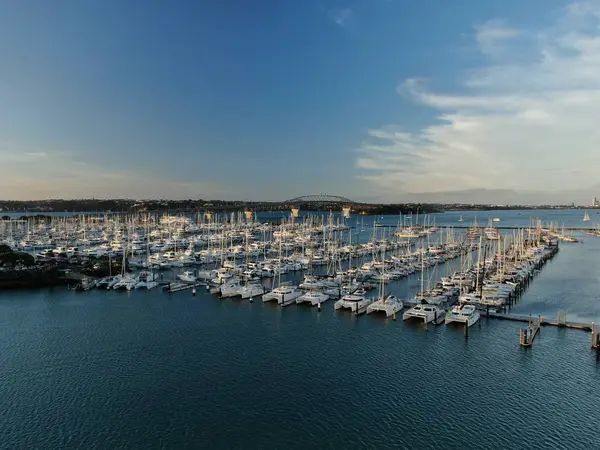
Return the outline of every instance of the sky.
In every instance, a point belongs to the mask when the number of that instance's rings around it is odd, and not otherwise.
[[[283,200],[303,195],[326,193],[363,201],[395,202],[440,197],[468,202],[473,192],[487,192],[500,203],[508,192],[527,195],[532,202],[546,197],[585,200],[597,189],[600,158],[600,1],[506,0],[499,2],[475,0],[254,0],[160,1],[156,0],[3,0],[0,4],[0,199],[88,198],[92,197],[254,200]]]

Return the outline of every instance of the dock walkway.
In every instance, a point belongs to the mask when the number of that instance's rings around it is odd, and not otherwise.
[[[542,326],[549,326],[562,327],[587,331],[592,331],[593,323],[589,323],[569,321],[558,319],[551,319],[538,316]],[[487,317],[500,319],[528,323],[532,320],[532,315],[522,315],[507,313],[489,312],[481,311],[480,313],[482,317]]]

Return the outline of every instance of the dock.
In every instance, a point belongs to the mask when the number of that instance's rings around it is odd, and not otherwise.
[[[206,283],[197,282],[197,283],[172,282],[167,285],[166,288],[168,292],[168,293],[172,293],[181,291],[185,290],[194,289],[198,287],[205,287]]]
[[[559,319],[551,319],[538,316],[541,326],[551,326],[560,327],[583,330],[584,331],[592,331],[593,327],[593,323],[576,322],[572,321],[563,320],[559,312]],[[530,315],[520,315],[508,313],[489,312],[480,311],[481,317],[486,317],[506,320],[529,323],[532,320]]]
[[[566,313],[559,313],[558,319],[543,318],[540,314],[535,321],[531,315],[521,315],[506,313],[489,312],[481,311],[481,317],[485,317],[520,322],[528,324],[527,328],[520,328],[520,345],[524,347],[531,347],[542,326],[551,326],[565,328],[575,329],[592,332],[592,348],[600,348],[600,332],[595,329],[594,323],[575,322],[566,320]]]

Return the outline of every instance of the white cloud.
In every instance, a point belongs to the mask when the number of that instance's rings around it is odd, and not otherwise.
[[[600,128],[597,122],[600,112],[600,31],[598,24],[600,4],[592,1],[575,3],[565,10],[560,22],[546,29],[521,31],[509,27],[503,22],[495,20],[476,28],[474,41],[489,64],[465,73],[460,92],[438,93],[430,91],[423,80],[410,79],[399,85],[398,92],[413,102],[431,108],[436,114],[435,122],[412,133],[401,124],[368,131],[369,137],[359,150],[356,165],[362,172],[361,176],[381,198],[393,199],[410,192],[438,192],[464,189],[497,188],[531,190],[576,189],[595,184],[600,160]]]
[[[0,163],[7,163],[11,162],[18,163],[25,163],[37,161],[44,159],[48,156],[47,153],[37,151],[33,152],[27,151],[15,151],[11,149],[6,150],[0,149]]]
[[[343,27],[349,25],[353,18],[353,10],[346,8],[339,8],[331,11],[331,15],[334,22],[338,25]]]
[[[492,57],[501,56],[505,48],[506,41],[516,37],[520,34],[517,30],[509,27],[501,20],[495,19],[497,20],[491,20],[481,25],[476,27],[475,40],[481,52]]]

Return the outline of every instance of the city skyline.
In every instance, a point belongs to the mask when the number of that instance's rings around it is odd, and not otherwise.
[[[251,10],[234,2],[179,2],[176,7],[160,2],[6,2],[0,5],[0,165],[0,198],[20,200],[54,198],[193,198],[279,201],[302,195],[326,192],[362,201],[393,202],[449,200],[456,203],[537,204],[586,203],[600,191],[594,180],[600,156],[593,145],[599,133],[594,123],[600,90],[596,74],[600,66],[599,1],[534,0],[525,5],[515,0],[485,5],[473,0],[408,5],[394,0],[355,1],[259,2]]]

